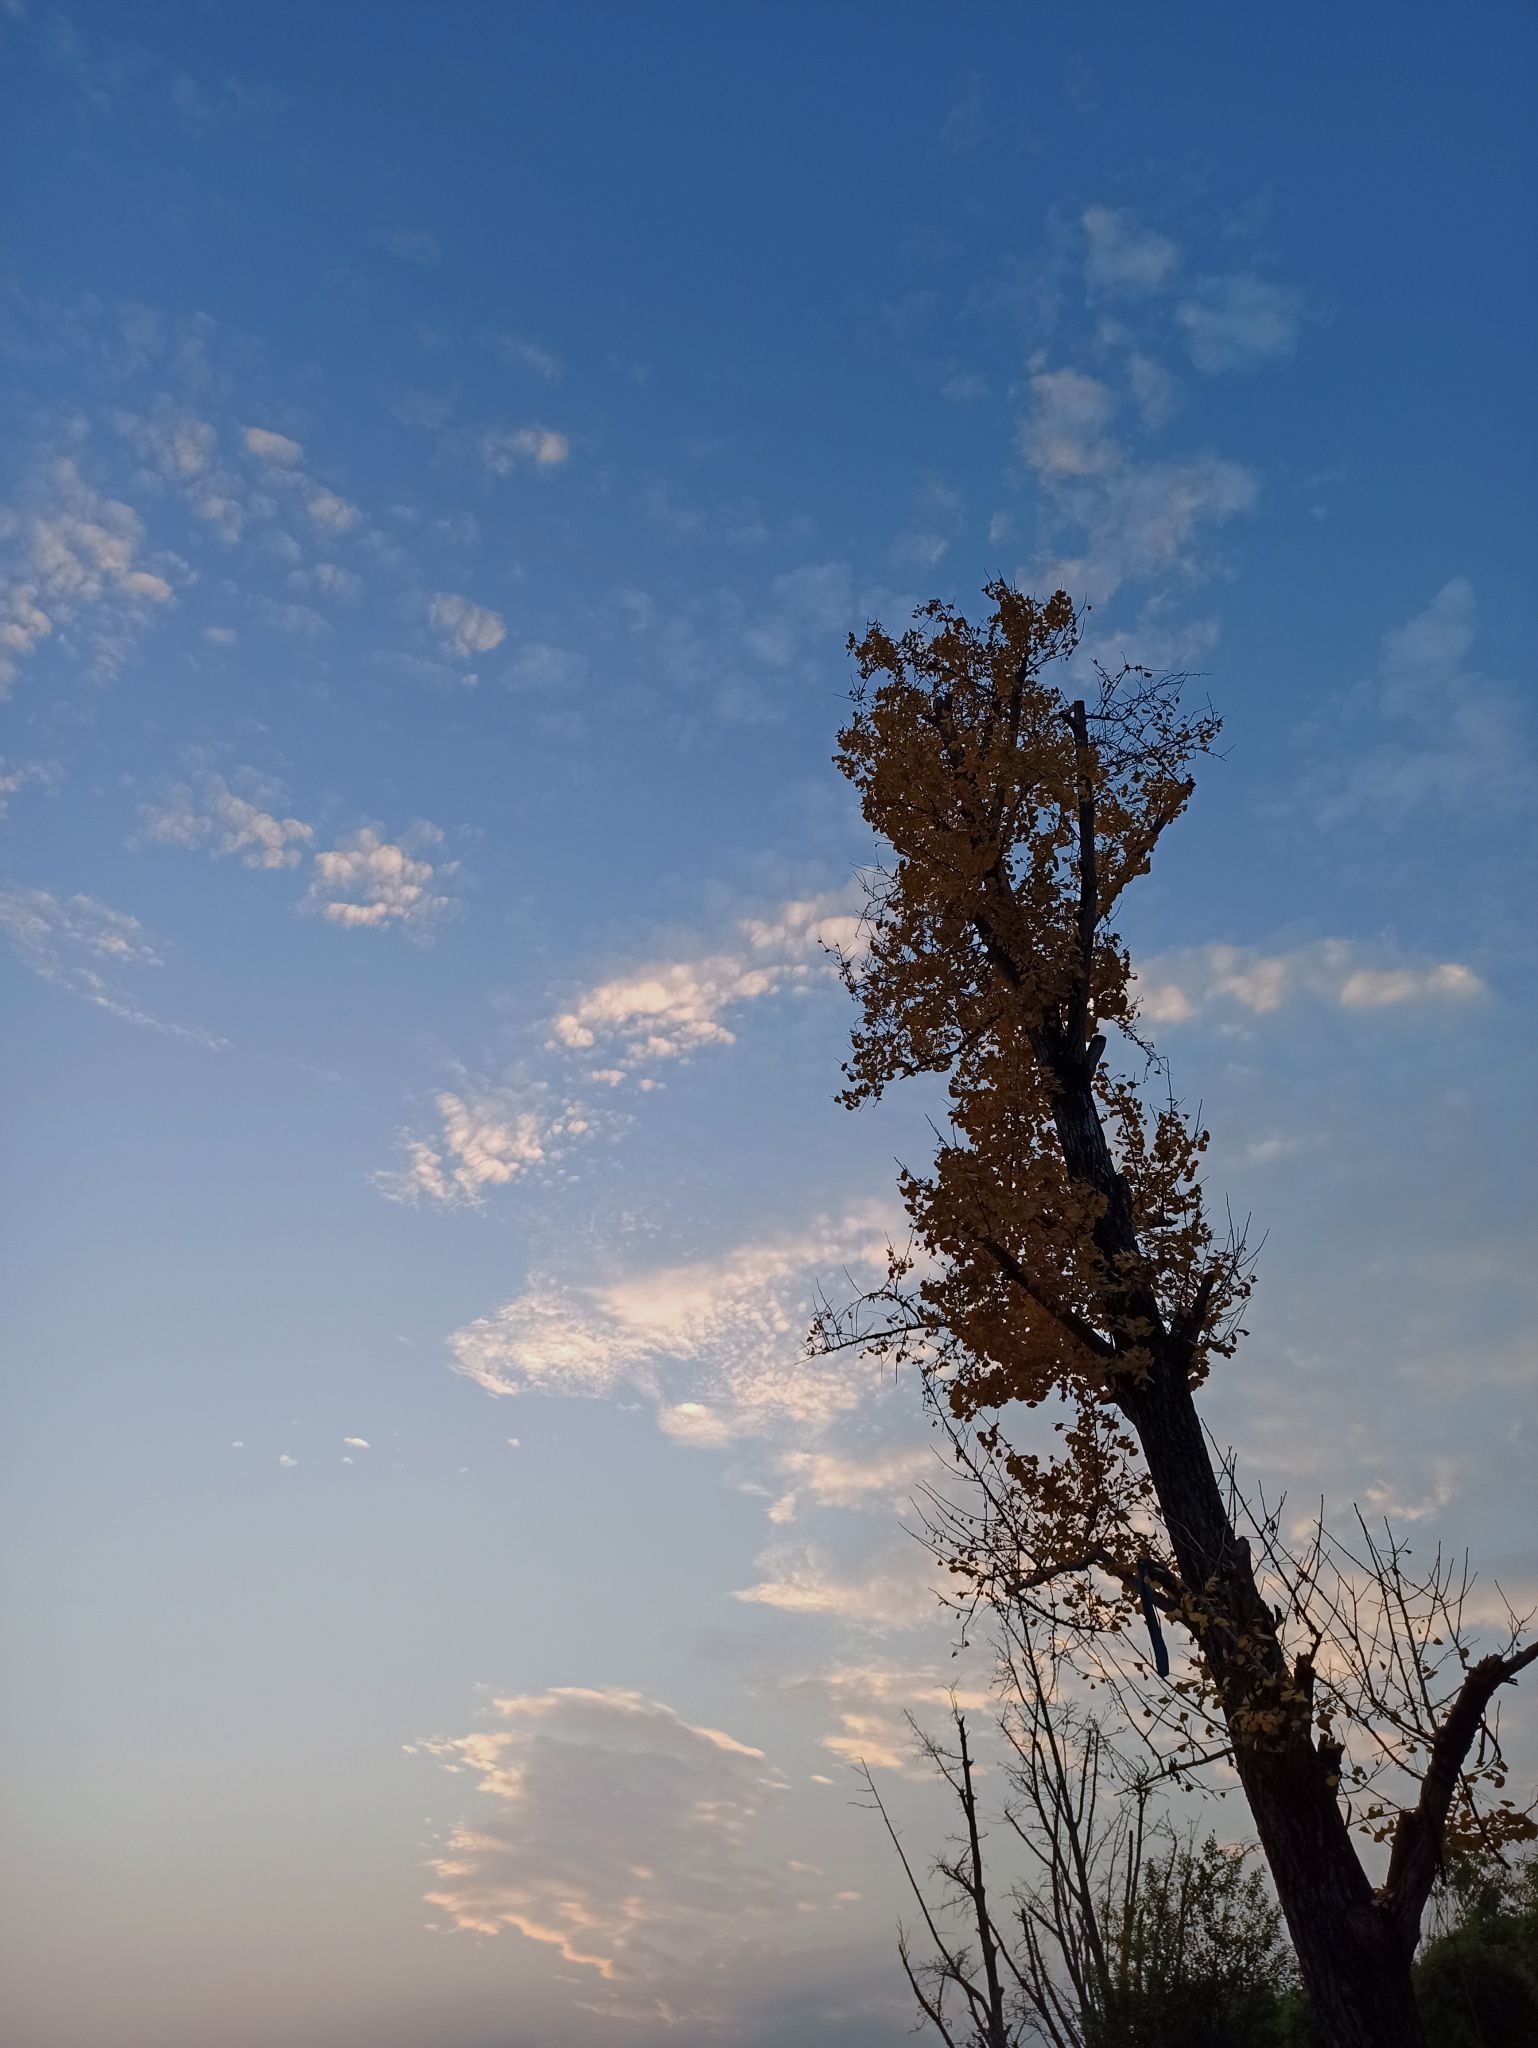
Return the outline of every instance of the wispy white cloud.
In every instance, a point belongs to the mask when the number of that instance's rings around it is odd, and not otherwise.
[[[1480,672],[1473,660],[1479,624],[1475,590],[1466,578],[1449,579],[1422,611],[1385,636],[1376,671],[1347,704],[1355,744],[1339,750],[1337,761],[1305,778],[1304,793],[1316,815],[1328,825],[1401,823],[1423,808],[1469,818],[1531,802],[1538,790],[1532,721],[1515,689]]]
[[[1397,1526],[1417,1523],[1442,1513],[1459,1493],[1462,1474],[1458,1460],[1444,1456],[1432,1458],[1429,1482],[1423,1491],[1413,1492],[1406,1488],[1404,1473],[1376,1480],[1364,1487],[1361,1504],[1375,1516]]]
[[[561,358],[553,351],[522,335],[503,332],[491,337],[492,345],[500,357],[509,367],[530,372],[548,382],[560,381],[564,370]]]
[[[264,808],[277,800],[274,788],[250,770],[239,771],[237,781],[249,797],[212,771],[200,770],[190,782],[174,786],[163,799],[141,808],[138,842],[238,856],[247,867],[272,871],[296,868],[309,859],[307,885],[297,907],[337,925],[358,928],[398,928],[420,942],[430,939],[433,927],[454,912],[455,903],[446,886],[459,871],[459,862],[434,857],[445,836],[438,827],[419,819],[396,841],[387,840],[377,825],[364,825],[328,848],[316,848],[316,828],[309,822]]]
[[[173,558],[146,556],[143,520],[133,508],[91,486],[72,457],[62,457],[44,466],[23,507],[0,507],[0,695],[14,682],[21,661],[44,640],[55,635],[67,650],[78,644],[96,672],[110,674],[121,666],[145,620],[174,599],[170,575],[181,567]]]
[[[699,708],[734,724],[762,724],[782,717],[794,686],[825,676],[827,654],[860,619],[881,612],[886,593],[857,591],[850,565],[838,560],[811,561],[773,577],[759,601],[751,602],[734,589],[716,588],[667,614],[643,591],[618,592],[617,604],[665,683]]]
[[[332,561],[321,561],[308,568],[292,571],[288,579],[290,586],[299,590],[308,590],[352,604],[357,603],[363,594],[363,580],[356,572]]]
[[[892,1217],[884,1207],[822,1220],[801,1233],[744,1243],[711,1257],[576,1286],[540,1275],[521,1295],[457,1332],[449,1342],[455,1369],[497,1396],[540,1394],[606,1399],[641,1398],[665,1433],[680,1442],[713,1449],[748,1438],[776,1437],[798,1448],[815,1444],[853,1410],[870,1406],[884,1378],[878,1363],[853,1356],[811,1358],[804,1343],[822,1283],[836,1291],[849,1287],[849,1274],[884,1272]]]
[[[892,543],[891,558],[898,566],[926,570],[933,569],[944,559],[963,527],[963,503],[959,493],[939,479],[930,477],[915,494],[912,521]]]
[[[247,451],[263,462],[284,469],[295,469],[303,459],[303,446],[297,440],[272,430],[248,425],[243,431],[243,438]]]
[[[576,1101],[549,1107],[543,1089],[515,1090],[506,1087],[440,1092],[435,1099],[440,1129],[430,1138],[404,1133],[401,1143],[403,1165],[374,1175],[375,1183],[390,1199],[412,1203],[425,1201],[447,1206],[480,1206],[486,1191],[556,1165],[577,1142],[594,1135],[596,1119]]]
[[[4,821],[8,812],[11,798],[28,785],[48,787],[59,781],[59,770],[55,764],[42,761],[15,762],[0,756],[0,822]]]
[[[169,1022],[148,1012],[124,992],[124,981],[131,970],[163,966],[163,956],[136,918],[83,893],[64,898],[38,888],[0,889],[0,924],[21,961],[43,980],[123,1020],[206,1049],[227,1049],[228,1041],[195,1027]]]
[[[257,597],[250,602],[251,612],[261,624],[299,639],[322,639],[332,630],[328,620],[313,608],[302,604]]]
[[[1051,371],[1039,366],[1029,380],[1029,400],[1020,428],[1021,453],[1042,484],[1046,502],[1057,519],[1081,530],[1080,553],[1055,557],[1022,574],[1022,580],[1066,587],[1073,596],[1103,603],[1128,581],[1200,581],[1211,569],[1203,548],[1208,531],[1253,508],[1259,494],[1256,476],[1238,463],[1206,453],[1176,461],[1138,461],[1111,432],[1117,397],[1105,382],[1072,368]]]
[[[918,1627],[935,1616],[943,1570],[920,1544],[906,1537],[881,1549],[863,1568],[852,1568],[819,1545],[771,1545],[756,1561],[765,1577],[733,1594],[736,1600],[793,1614],[827,1616],[869,1631]]]
[[[305,509],[313,523],[329,533],[338,534],[347,532],[357,525],[361,515],[357,507],[337,493],[318,485],[310,487],[305,497]]]
[[[436,592],[429,600],[429,616],[433,626],[450,652],[463,660],[495,649],[506,638],[506,626],[502,615],[492,609],[477,604],[464,595],[450,592]]]
[[[640,502],[647,521],[677,540],[726,545],[741,550],[759,549],[775,538],[804,538],[810,522],[798,516],[776,527],[754,497],[737,497],[710,504],[692,501],[667,482],[653,482],[641,491]]]
[[[386,840],[378,826],[365,826],[344,837],[336,847],[315,853],[301,910],[351,928],[399,928],[420,942],[430,938],[433,927],[451,914],[455,904],[442,885],[458,871],[458,861],[429,861],[423,850],[436,848],[444,835],[435,827],[420,821],[398,843]]]
[[[270,521],[277,513],[284,498],[303,512],[311,525],[333,543],[358,530],[364,521],[361,509],[338,491],[313,477],[303,466],[304,448],[298,440],[271,429],[248,425],[242,429],[243,445],[259,466],[265,495],[253,502],[251,509]],[[267,544],[297,560],[303,554],[299,543],[289,534],[267,534]]]
[[[185,499],[199,520],[212,528],[226,542],[238,541],[248,520],[247,492],[241,479],[220,465],[217,428],[186,406],[162,397],[147,414],[118,411],[114,422],[120,434],[138,454],[145,467],[140,476],[152,488],[167,486]]]
[[[140,836],[147,841],[189,849],[205,847],[215,855],[237,855],[247,867],[272,870],[297,866],[314,835],[312,826],[292,817],[279,817],[233,790],[221,775],[204,770],[192,783],[175,786],[162,801],[140,808]]]
[[[990,397],[992,388],[987,378],[978,372],[956,371],[948,375],[940,386],[941,395],[953,404],[964,405],[978,402]]]
[[[705,1046],[735,1043],[727,1020],[748,1003],[786,991],[803,989],[831,968],[826,946],[852,951],[860,944],[860,924],[843,897],[789,901],[767,917],[739,919],[732,948],[680,960],[655,962],[586,990],[552,1020],[552,1042],[579,1052],[601,1048],[608,1066],[629,1073],[658,1062],[685,1057]]]
[[[1179,384],[1167,367],[1154,358],[1134,348],[1126,356],[1126,372],[1128,385],[1144,429],[1155,434],[1166,424],[1176,409],[1179,396]]]
[[[1037,474],[1047,478],[1101,476],[1123,465],[1125,456],[1108,432],[1117,406],[1114,394],[1103,381],[1071,367],[1053,371],[1038,369],[1030,377],[1030,403],[1021,425],[1021,446],[1027,462]]]
[[[477,444],[481,462],[494,477],[503,478],[520,469],[552,470],[565,464],[571,455],[570,441],[566,434],[543,426],[528,425],[516,428],[486,428],[481,434]]]
[[[799,1505],[840,1508],[889,1508],[903,1505],[925,1481],[933,1480],[941,1470],[932,1444],[925,1442],[864,1449],[837,1448],[790,1451],[778,1459],[778,1475],[788,1489],[771,1506],[770,1519],[780,1524],[792,1520]]]
[[[1129,210],[1096,205],[1086,208],[1080,218],[1086,242],[1085,279],[1092,293],[1148,293],[1168,283],[1178,263],[1178,251],[1173,241],[1142,226]]]
[[[1019,571],[1023,584],[1061,587],[1101,606],[1127,583],[1145,583],[1164,596],[1169,586],[1205,581],[1221,566],[1214,547],[1217,530],[1256,507],[1260,479],[1248,465],[1205,448],[1171,459],[1148,460],[1139,438],[1161,433],[1175,412],[1180,387],[1160,353],[1173,334],[1203,372],[1256,368],[1293,352],[1306,314],[1302,293],[1245,271],[1200,277],[1175,294],[1181,255],[1173,240],[1150,229],[1127,209],[1094,204],[1081,213],[1084,306],[1090,326],[1085,361],[1051,368],[1042,353],[1033,358],[1017,433],[1022,458],[1038,483],[1038,522],[1046,545],[1036,561]],[[1133,324],[1110,301],[1141,297],[1143,317]]]
[[[759,1749],[713,1726],[694,1724],[658,1700],[618,1687],[558,1687],[544,1693],[497,1698],[487,1724],[467,1735],[407,1745],[473,1785],[480,1798],[477,1814],[448,1831],[430,1866],[436,1880],[427,1898],[452,1927],[488,1937],[513,1932],[554,1949],[569,1966],[594,1973],[596,2010],[707,2029],[728,2016],[717,2007],[728,1958],[762,1941],[811,1894],[830,1907],[808,1873],[761,1861],[756,1838],[768,1806],[787,1786]]]
[[[1144,1016],[1152,1023],[1178,1024],[1216,1006],[1267,1017],[1305,999],[1359,1012],[1429,1003],[1462,1005],[1486,992],[1483,981],[1468,965],[1455,962],[1406,961],[1349,940],[1328,938],[1268,954],[1259,948],[1220,944],[1163,953],[1140,964],[1135,985]]]
[[[1244,272],[1199,279],[1190,296],[1176,308],[1176,319],[1183,331],[1191,359],[1197,369],[1210,374],[1254,369],[1295,353],[1304,317],[1304,297],[1296,289]]]
[[[951,1663],[948,1670],[924,1663],[886,1664],[844,1662],[828,1668],[778,1679],[770,1689],[775,1700],[811,1707],[834,1718],[834,1727],[819,1738],[821,1746],[844,1763],[889,1771],[922,1780],[929,1776],[929,1767],[918,1748],[907,1715],[922,1719],[927,1712],[948,1714],[952,1704],[969,1712],[986,1711],[995,1701],[987,1686],[966,1682],[966,1674]]]
[[[642,1093],[662,1086],[653,1069],[706,1048],[732,1045],[736,1037],[729,1024],[746,1005],[781,992],[798,992],[833,974],[828,945],[853,953],[863,943],[860,924],[844,897],[788,901],[759,916],[740,916],[731,926],[735,948],[650,964],[585,990],[551,1020],[546,1049],[567,1072],[560,1086],[541,1078],[500,1086],[467,1076],[437,1097],[438,1127],[429,1134],[407,1128],[399,1139],[400,1163],[373,1175],[375,1185],[392,1200],[479,1207],[489,1192],[534,1173],[560,1169],[573,1144],[623,1122],[612,1110],[596,1111],[581,1100],[587,1084],[607,1093],[630,1085]],[[684,1402],[665,1424],[676,1435],[703,1440],[719,1426],[700,1405]],[[162,835],[179,843],[195,843],[180,808],[174,809]],[[314,874],[328,879],[335,868],[331,855],[317,853]]]
[[[586,673],[587,663],[581,654],[548,642],[532,640],[524,642],[513,651],[507,663],[507,679],[514,687],[534,691],[564,691],[579,683]]]

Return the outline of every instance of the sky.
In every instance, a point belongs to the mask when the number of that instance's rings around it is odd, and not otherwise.
[[[905,1504],[936,1467],[913,1384],[802,1347],[816,1291],[857,1287],[896,1226],[894,1161],[923,1162],[933,1089],[851,1116],[834,1102],[851,1013],[819,941],[849,936],[872,846],[830,758],[852,678],[845,635],[1002,576],[1088,604],[1082,659],[1189,670],[1227,719],[1223,753],[1127,914],[1148,1019],[1214,1134],[1208,1185],[1266,1238],[1246,1344],[1211,1384],[1208,1416],[1257,1482],[1474,1551],[1484,1612],[1538,1597],[1533,1495],[1534,509],[1533,14],[1521,5],[1050,10],[1033,6],[74,5],[0,3],[0,406],[5,1165],[6,2038],[20,2048],[534,2048],[664,2040],[896,2048],[910,2024],[892,1942],[901,1879],[851,1768],[866,1758],[920,1851],[943,1826],[904,1734],[988,1670],[953,1650]]]

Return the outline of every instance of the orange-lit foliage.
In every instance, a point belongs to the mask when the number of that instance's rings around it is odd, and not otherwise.
[[[998,582],[986,590],[996,609],[981,632],[943,603],[927,604],[900,640],[874,625],[853,648],[863,683],[836,757],[894,858],[873,883],[868,950],[845,963],[845,979],[863,1006],[842,1100],[853,1108],[904,1074],[949,1072],[952,1126],[928,1174],[902,1173],[900,1190],[928,1262],[917,1292],[925,1334],[944,1348],[950,1404],[958,1417],[1059,1396],[1075,1409],[1058,1460],[1007,1452],[1009,1475],[1034,1507],[1037,1558],[1062,1562],[1099,1549],[1131,1584],[1148,1487],[1131,1438],[1106,1410],[1114,1379],[1149,1372],[1150,1305],[1163,1328],[1189,1331],[1185,1368],[1193,1387],[1233,1341],[1233,1315],[1250,1284],[1232,1245],[1219,1250],[1204,1210],[1198,1170],[1208,1134],[1099,1062],[1105,1024],[1136,1033],[1137,1003],[1129,958],[1112,922],[1121,897],[1192,795],[1191,760],[1215,741],[1218,719],[1183,712],[1175,681],[1125,669],[1078,718],[1047,671],[1075,648],[1079,624],[1063,592],[1041,604]],[[1071,1170],[1058,1126],[1058,1070],[1083,1065],[1111,1137],[1130,1212],[1131,1242],[1106,1228],[1107,1195]],[[1092,813],[1093,871],[1087,894],[1080,848]]]

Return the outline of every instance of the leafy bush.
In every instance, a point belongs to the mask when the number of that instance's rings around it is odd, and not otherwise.
[[[1283,2005],[1297,1978],[1280,1911],[1260,1870],[1210,1837],[1174,1849],[1146,1866],[1117,1932],[1106,1994],[1086,2033],[1088,2048],[1287,2048]]]
[[[1514,1871],[1477,1866],[1453,1873],[1447,1887],[1443,1916],[1448,1925],[1426,1945],[1415,1971],[1416,1994],[1430,2048],[1530,2048],[1538,2039],[1538,1857],[1530,1857]]]

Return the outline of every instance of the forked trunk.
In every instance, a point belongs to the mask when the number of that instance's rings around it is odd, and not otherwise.
[[[1173,1359],[1156,1366],[1148,1391],[1131,1396],[1125,1406],[1141,1442],[1184,1585],[1191,1589],[1210,1589],[1214,1624],[1204,1633],[1205,1658],[1222,1694],[1239,1774],[1326,2048],[1425,2048],[1412,1993],[1413,1942],[1389,1908],[1379,1903],[1355,1850],[1306,1708],[1292,1705],[1284,1732],[1258,1738],[1248,1731],[1247,1715],[1285,1697],[1292,1680],[1271,1614],[1256,1585],[1248,1544],[1235,1535],[1217,1483],[1190,1390]]]
[[[1252,1755],[1240,1762],[1240,1775],[1314,2010],[1324,2048],[1425,2048],[1412,1990],[1413,1949],[1386,1908],[1378,1904],[1344,1829],[1333,1795],[1323,1787],[1328,1813],[1303,1773],[1318,1774],[1317,1757],[1307,1752],[1291,1755]]]

